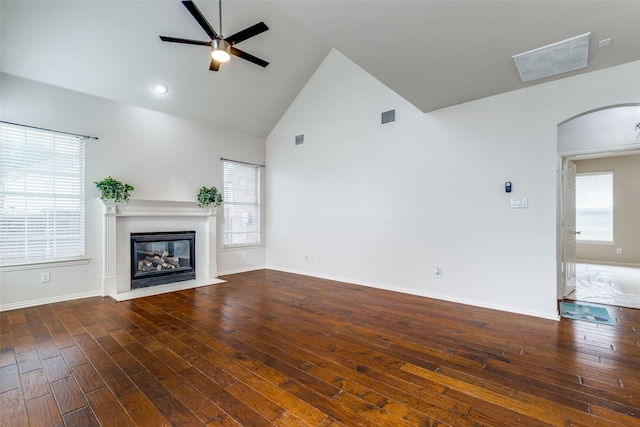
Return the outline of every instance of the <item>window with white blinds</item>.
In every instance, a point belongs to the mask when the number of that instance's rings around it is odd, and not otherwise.
[[[613,172],[599,172],[597,173],[585,173],[576,175],[576,230],[580,232],[577,236],[577,241],[586,242],[600,242],[613,243]]]
[[[260,228],[260,167],[224,160],[223,164],[224,178],[224,213],[223,246],[237,246],[256,245],[261,243]]]
[[[80,137],[14,125],[0,123],[0,265],[12,265],[65,260],[84,257],[84,140]]]

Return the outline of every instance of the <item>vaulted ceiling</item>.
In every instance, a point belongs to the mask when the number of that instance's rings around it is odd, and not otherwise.
[[[326,0],[222,1],[224,35],[229,35],[263,20],[271,29],[240,44],[236,47],[271,62],[266,69],[234,57],[217,72],[209,71],[210,52],[208,47],[161,42],[159,35],[208,41],[207,35],[178,0],[48,0],[42,1],[0,0],[0,68],[3,72],[122,102],[198,120],[265,138],[332,47],[339,51],[424,112],[640,59],[640,1],[483,1]],[[521,82],[511,57],[516,54],[591,31],[589,67],[529,83]],[[219,31],[217,1],[194,0],[214,28]],[[150,88],[155,81],[169,85],[169,92],[163,96],[155,95]],[[598,48],[598,41],[611,38],[609,47]]]

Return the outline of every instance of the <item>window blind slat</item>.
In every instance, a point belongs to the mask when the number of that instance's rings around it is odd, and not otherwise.
[[[84,257],[84,143],[82,138],[48,131],[36,130],[15,125],[0,124],[0,265],[18,262],[31,262],[80,257]]]

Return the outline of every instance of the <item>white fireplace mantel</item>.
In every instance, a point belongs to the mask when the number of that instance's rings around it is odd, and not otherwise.
[[[175,201],[149,200],[133,200],[123,203],[116,203],[110,200],[103,200],[105,207],[105,215],[126,216],[211,216],[215,217],[217,209],[209,207],[200,207],[197,202]]]
[[[216,208],[201,207],[195,202],[151,200],[131,200],[127,203],[118,203],[108,200],[103,200],[104,208],[104,235],[102,292],[104,296],[110,296],[118,300],[174,290],[189,288],[224,282],[217,279],[217,269],[216,252],[217,247],[216,230]],[[177,221],[184,230],[198,228],[196,250],[196,279],[188,281],[139,289],[131,290],[129,273],[130,269],[129,244],[128,238],[130,232],[149,231],[176,231],[172,227]]]

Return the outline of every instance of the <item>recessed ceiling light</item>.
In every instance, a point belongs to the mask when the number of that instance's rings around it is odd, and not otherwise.
[[[582,35],[571,38],[536,49],[516,55],[512,57],[523,82],[526,82],[576,70],[587,67],[589,55],[589,44],[590,32]]]
[[[168,91],[168,87],[166,84],[162,83],[157,83],[152,86],[152,88],[153,92],[159,95],[163,95],[167,93]]]

